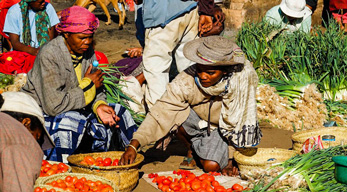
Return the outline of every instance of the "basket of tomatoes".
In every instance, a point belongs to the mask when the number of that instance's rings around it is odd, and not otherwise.
[[[114,183],[109,180],[99,176],[89,174],[75,173],[65,173],[63,174],[59,174],[45,177],[40,180],[40,182],[35,185],[35,187],[39,187],[42,189],[44,187],[53,187],[53,189],[57,190],[61,190],[62,192],[69,191],[79,192],[86,191],[92,191],[115,192],[119,192],[118,188]]]
[[[42,160],[41,170],[40,172],[40,176],[37,178],[36,183],[37,183],[44,177],[45,177],[57,174],[67,173],[72,171],[71,167],[70,166],[65,164],[61,162],[54,161]]]
[[[124,165],[120,165],[119,161],[121,157],[124,152],[120,151],[111,151],[107,152],[92,153],[82,154],[78,154],[70,155],[67,159],[72,168],[72,172],[77,173],[81,173],[92,174],[96,175],[101,176],[111,181],[119,187],[119,191],[131,191],[136,185],[138,181],[139,177],[139,173],[137,167],[144,159],[143,155],[137,154],[134,164]]]

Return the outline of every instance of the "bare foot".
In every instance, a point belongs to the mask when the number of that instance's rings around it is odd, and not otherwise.
[[[239,176],[239,171],[237,167],[233,165],[233,160],[230,159],[228,162],[228,164],[224,169],[223,168],[221,172],[223,175],[230,176]]]

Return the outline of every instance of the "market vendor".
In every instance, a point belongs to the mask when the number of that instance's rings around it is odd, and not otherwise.
[[[274,7],[267,11],[266,16],[265,14],[265,19],[271,23],[271,24],[280,25],[284,28],[288,29],[288,30],[293,32],[294,31],[300,30],[304,32],[309,33],[311,29],[311,18],[312,12],[310,8],[306,6],[306,1],[304,0],[282,0],[281,4]]]
[[[9,35],[9,38],[14,50],[28,53],[32,55],[37,55],[39,48],[44,44],[53,39],[54,35],[54,26],[60,22],[54,8],[50,3],[45,2],[45,0],[21,0],[19,3],[15,4],[9,9],[5,20],[3,32]]]
[[[137,127],[130,114],[125,108],[118,104],[107,104],[105,89],[103,85],[103,75],[100,69],[91,74],[92,67],[91,63],[96,60],[92,44],[94,33],[99,25],[99,21],[96,16],[84,8],[77,6],[73,6],[62,11],[61,16],[61,21],[56,28],[60,35],[41,48],[37,57],[33,68],[28,74],[28,80],[22,91],[29,94],[38,102],[44,113],[46,127],[54,141],[56,146],[53,150],[44,152],[50,160],[67,162],[66,158],[76,150],[84,137],[91,139],[85,143],[90,146],[81,146],[89,152],[112,150],[122,150],[129,142],[132,137],[132,133],[137,129]]]
[[[44,126],[44,119],[41,109],[33,98],[24,93],[18,92],[5,92],[0,95],[0,177],[0,191],[7,192],[34,191],[34,185],[35,181],[40,174],[43,155],[43,150],[51,148],[54,146],[53,142],[50,138],[48,133]]]
[[[185,46],[183,51],[185,56],[196,64],[181,72],[167,87],[167,91],[156,103],[148,114],[131,141],[129,146],[121,159],[122,164],[132,163],[136,156],[136,150],[154,141],[159,140],[165,136],[171,131],[178,129],[182,139],[194,153],[196,153],[203,167],[204,171],[221,171],[225,174],[234,175],[238,173],[230,162],[235,148],[244,147],[250,147],[258,144],[262,135],[257,122],[255,94],[258,82],[258,77],[253,67],[249,61],[245,59],[245,56],[241,49],[232,41],[220,36],[210,36],[188,42]]]

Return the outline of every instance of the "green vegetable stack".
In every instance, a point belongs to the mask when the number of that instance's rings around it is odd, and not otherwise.
[[[14,83],[14,77],[11,75],[4,74],[0,73],[0,89],[4,89],[5,87]]]

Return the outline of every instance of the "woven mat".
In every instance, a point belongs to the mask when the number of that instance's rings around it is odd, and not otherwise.
[[[243,180],[238,176],[238,177],[220,176],[215,176],[215,178],[220,184],[226,188],[231,188],[236,182],[244,187],[248,185],[248,182]],[[165,172],[158,172],[156,173],[160,176],[170,176],[173,178],[180,178],[182,177],[174,174],[173,175],[173,171],[167,171]],[[159,191],[160,191],[157,186],[157,184],[152,182],[153,178],[148,178],[148,174],[144,174],[142,178],[143,179],[148,183]],[[191,172],[198,176],[204,173],[202,170],[192,170]]]

